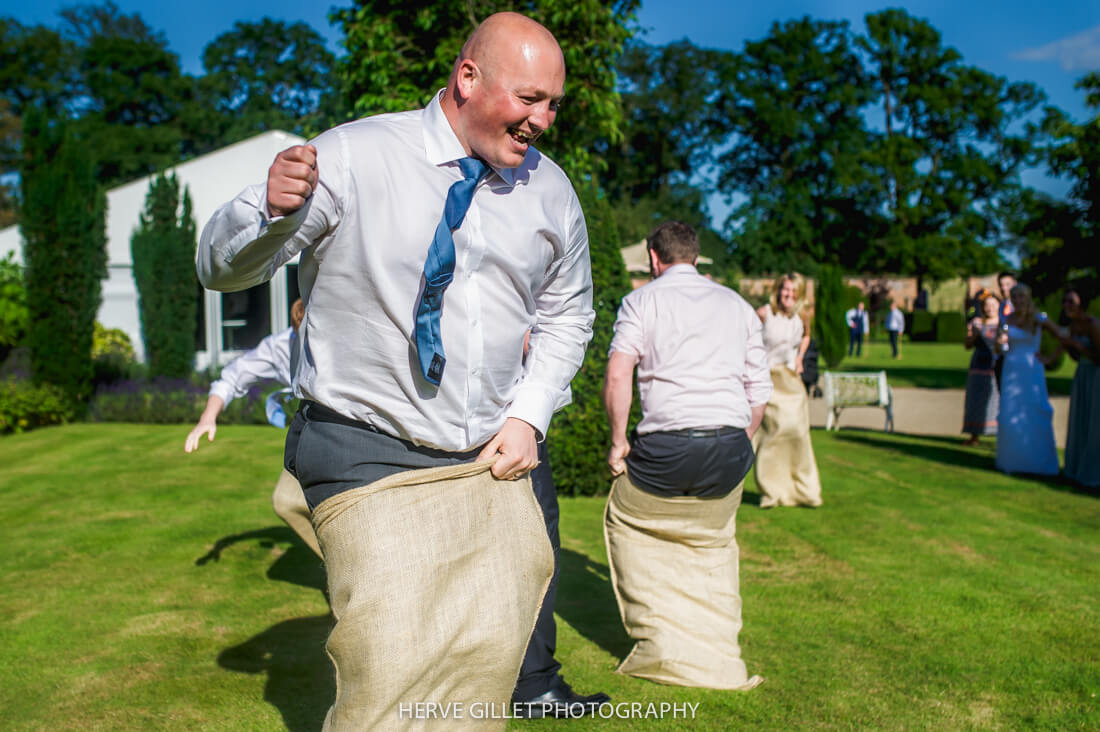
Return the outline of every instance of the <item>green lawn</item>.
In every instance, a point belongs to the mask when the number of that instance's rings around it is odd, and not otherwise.
[[[896,387],[949,388],[966,389],[967,371],[972,353],[959,344],[929,342],[903,343],[901,347],[901,359],[893,360],[888,340],[864,343],[862,357],[845,357],[838,370],[844,371],[887,370],[890,385]],[[1064,357],[1058,369],[1047,372],[1048,388],[1051,394],[1068,395],[1077,363]],[[822,360],[818,367],[823,371],[827,368]]]
[[[768,679],[750,694],[666,687],[613,674],[629,647],[607,579],[599,498],[563,499],[559,654],[568,680],[583,691],[605,690],[620,702],[700,704],[695,721],[612,720],[512,723],[514,729],[748,730],[765,729],[1099,729],[1100,718],[1100,497],[1073,491],[1067,484],[1006,477],[993,471],[991,443],[965,450],[952,438],[921,438],[851,430],[813,433],[827,501],[822,509],[757,509],[751,491],[739,516],[744,608],[743,652],[750,671]],[[273,516],[268,499],[280,466],[282,432],[264,427],[222,427],[215,443],[188,457],[182,450],[186,427],[81,424],[0,438],[0,514],[6,551],[0,559],[0,708],[6,730],[317,730],[334,691],[323,644],[330,624],[321,563]]]

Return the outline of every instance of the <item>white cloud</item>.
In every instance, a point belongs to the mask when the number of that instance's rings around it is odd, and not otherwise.
[[[1057,60],[1065,71],[1100,69],[1100,25],[1045,45],[1020,51],[1012,55],[1014,59],[1033,61],[1042,61]]]

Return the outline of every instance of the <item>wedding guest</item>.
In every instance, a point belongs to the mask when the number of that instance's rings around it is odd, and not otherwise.
[[[761,425],[753,437],[756,460],[755,478],[760,494],[760,508],[770,508],[776,506],[820,506],[822,502],[820,480],[810,438],[809,398],[799,376],[803,373],[803,362],[810,340],[810,323],[804,309],[805,283],[801,275],[792,272],[777,279],[771,302],[758,309],[757,314],[763,324],[762,335],[773,387],[772,395],[766,407]]]
[[[964,345],[966,349],[973,349],[968,371],[962,432],[971,435],[962,445],[973,446],[978,444],[980,435],[997,435],[997,419],[999,407],[999,398],[994,371],[996,344],[999,320],[999,300],[988,293],[979,304],[979,314],[968,323]]]
[[[1056,333],[1061,348],[1078,362],[1071,390],[1070,406],[1063,474],[1081,485],[1094,488],[1100,486],[1100,320],[1088,313],[1081,292],[1071,288],[1066,291],[1062,301],[1063,313],[1069,325]],[[1057,357],[1057,351],[1051,358]]]
[[[892,351],[892,357],[895,359],[900,359],[900,340],[904,330],[904,315],[898,307],[896,302],[891,301],[890,309],[886,317],[885,328],[888,334]]]

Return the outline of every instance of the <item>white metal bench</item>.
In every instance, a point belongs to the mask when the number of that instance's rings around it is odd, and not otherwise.
[[[892,408],[892,392],[888,384],[885,371],[871,372],[842,372],[824,371],[824,392],[828,414],[826,427],[827,431],[838,427],[839,417],[842,409],[849,407],[875,407],[885,409],[886,415],[885,431],[894,432],[894,422]]]

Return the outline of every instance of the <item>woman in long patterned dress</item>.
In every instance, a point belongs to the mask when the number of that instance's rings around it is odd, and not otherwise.
[[[1054,333],[1057,329],[1034,307],[1030,290],[1026,285],[1019,284],[1011,289],[1012,312],[1007,318],[996,342],[1004,355],[1001,385],[996,456],[996,467],[1003,472],[1048,475],[1058,475],[1059,465],[1053,430],[1053,409],[1049,400],[1044,368],[1047,361],[1039,353],[1041,330],[1046,329]]]
[[[809,321],[803,312],[805,284],[800,274],[792,273],[778,279],[771,301],[756,312],[763,322],[763,341],[767,352],[773,387],[773,396],[766,407],[762,423],[752,441],[756,452],[755,477],[761,495],[760,508],[770,508],[776,506],[820,506],[822,502],[820,480],[810,438],[809,400],[800,376],[803,370],[802,360],[810,341]]]
[[[1067,328],[1057,334],[1061,346],[1078,364],[1072,385],[1063,474],[1085,487],[1100,487],[1100,320],[1088,313],[1080,293],[1074,289],[1068,289],[1063,298],[1063,313],[1069,321]]]
[[[969,323],[964,347],[974,350],[969,364],[962,431],[971,435],[963,444],[968,447],[978,444],[980,435],[996,435],[999,403],[995,372],[995,343],[999,321],[999,301],[990,293],[981,302],[979,308],[980,315]]]

